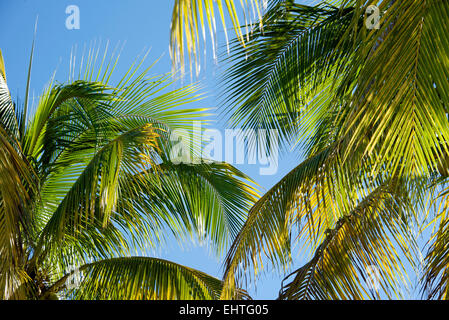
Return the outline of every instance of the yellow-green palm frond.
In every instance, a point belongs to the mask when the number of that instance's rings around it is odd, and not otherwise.
[[[6,72],[2,54],[0,49],[0,177],[0,295],[0,299],[23,299],[28,295],[31,284],[25,270],[23,258],[26,253],[26,246],[31,243],[35,232],[35,227],[33,223],[34,215],[32,209],[32,200],[36,194],[37,188],[35,172],[23,153],[20,146],[18,131],[19,130],[16,112],[6,81]]]
[[[190,69],[192,73],[194,64],[199,71],[201,50],[201,41],[206,41],[206,29],[209,29],[213,54],[216,58],[217,24],[216,19],[220,20],[223,26],[226,42],[229,42],[226,21],[230,18],[234,30],[237,37],[242,44],[245,40],[242,31],[242,20],[247,29],[252,27],[252,19],[257,20],[261,18],[267,1],[261,0],[246,0],[242,1],[226,0],[175,0],[173,11],[171,24],[170,53],[175,66],[180,65],[183,74],[185,66],[185,57],[187,54],[190,64]],[[236,9],[241,6],[241,13]]]
[[[20,286],[30,280],[33,295],[23,295],[31,298],[42,297],[42,291],[63,277],[70,266],[88,264],[97,261],[143,253],[161,243],[172,233],[181,241],[187,236],[210,240],[212,249],[219,253],[226,249],[229,239],[237,233],[244,221],[247,212],[257,197],[253,182],[239,170],[225,163],[214,163],[205,158],[190,164],[173,164],[170,151],[179,141],[173,141],[173,132],[181,130],[191,136],[192,143],[184,145],[194,158],[198,153],[197,136],[193,126],[194,122],[204,123],[209,115],[205,108],[184,108],[202,98],[196,84],[170,90],[173,81],[170,74],[152,77],[149,73],[152,65],[142,70],[147,54],[133,64],[115,86],[109,83],[118,58],[113,56],[108,63],[105,52],[99,66],[95,63],[100,49],[91,49],[77,76],[71,64],[70,81],[66,84],[55,84],[53,79],[38,100],[34,114],[30,114],[16,148],[23,144],[23,158],[29,160],[31,168],[35,170],[39,179],[39,197],[32,198],[33,232],[26,246],[25,275],[32,275],[31,279],[16,281]]]
[[[378,188],[361,201],[352,211],[345,215],[336,222],[334,228],[326,230],[324,240],[317,248],[312,259],[306,264],[283,280],[288,283],[282,286],[279,298],[284,299],[304,300],[313,299],[325,300],[330,299],[360,299],[388,297],[404,298],[399,290],[401,282],[405,282],[401,275],[406,272],[396,248],[400,247],[406,254],[409,247],[407,243],[411,240],[403,237],[409,232],[404,229],[403,218],[407,209],[401,200],[384,188]]]
[[[317,206],[320,210],[316,210],[331,219],[335,218],[327,211],[331,206],[329,202],[327,208],[320,208],[320,195],[329,200],[330,193],[329,184],[330,180],[324,180],[324,175],[317,176],[324,168],[332,162],[333,149],[329,147],[306,160],[290,172],[257,201],[250,211],[243,227],[235,239],[227,255],[225,263],[225,287],[222,298],[228,299],[234,296],[234,288],[243,287],[243,282],[256,277],[263,269],[264,256],[268,257],[270,263],[274,265],[277,269],[286,270],[291,262],[291,241],[292,227],[295,221],[299,222],[302,218],[311,217],[309,222],[310,240],[317,239],[320,228],[316,229],[313,218],[314,210]],[[323,224],[329,221],[325,219]]]
[[[319,250],[328,239],[329,230],[337,228],[341,237],[359,234],[364,247],[351,247],[353,251],[369,257],[364,261],[358,256],[353,257],[354,266],[351,270],[360,270],[360,266],[378,266],[383,276],[381,280],[383,292],[397,294],[405,273],[404,263],[399,257],[403,258],[414,267],[414,261],[418,254],[416,243],[410,235],[410,225],[417,216],[410,197],[414,196],[412,191],[403,189],[406,185],[386,173],[381,177],[371,178],[370,173],[372,166],[371,159],[366,159],[361,168],[357,163],[341,161],[344,148],[341,143],[334,143],[305,160],[264,195],[251,209],[247,221],[231,247],[226,259],[225,289],[221,298],[234,298],[233,288],[244,287],[243,282],[253,279],[263,270],[266,261],[280,271],[287,271],[292,261],[292,245],[297,244],[302,255]],[[363,294],[363,286],[356,290],[352,288],[356,282],[356,273],[351,274],[348,268],[344,281],[334,290],[342,290],[341,296],[333,291],[328,295],[343,298],[369,297]],[[367,212],[362,221],[350,227],[342,224],[351,212],[357,212],[369,204]],[[380,207],[382,214],[370,207],[377,202],[381,205],[384,198],[387,203]],[[352,236],[347,244],[351,243],[355,246],[355,240]],[[334,264],[344,263],[337,257]],[[331,274],[328,281],[333,281]]]
[[[426,256],[425,260],[426,264],[425,286],[428,298],[442,299],[447,300],[449,296],[449,254],[447,246],[449,239],[449,223],[447,219],[441,220],[437,231],[433,237],[433,241]]]
[[[282,140],[288,141],[302,135],[305,127],[314,128],[325,117],[327,112],[332,112],[332,104],[339,77],[338,71],[346,68],[353,54],[352,42],[343,38],[348,31],[355,12],[350,8],[344,10],[327,4],[311,6],[281,2],[271,8],[262,19],[263,29],[258,27],[249,35],[244,48],[235,42],[228,60],[230,65],[224,76],[226,101],[229,106],[225,112],[233,111],[230,117],[232,125],[247,128],[261,128],[277,129],[280,133]],[[311,105],[315,99],[315,107]]]
[[[220,280],[204,273],[163,259],[144,257],[120,257],[95,262],[80,266],[77,270],[73,271],[49,288],[47,295],[65,290],[67,295],[73,299],[104,300],[188,300],[199,299],[206,300],[217,299],[221,292],[223,284]],[[74,280],[80,282],[75,284],[76,288],[70,288],[69,283]],[[77,271],[78,275],[73,276]],[[74,277],[72,281],[70,275]]]
[[[1,49],[0,52],[0,75],[5,81],[6,83],[6,72],[4,62],[3,56],[1,52]]]
[[[445,1],[380,1],[341,1],[334,7],[324,2],[317,6],[285,5],[274,6],[264,17],[265,27],[248,40],[245,47],[235,46],[229,60],[233,63],[227,74],[228,101],[234,110],[232,117],[233,123],[251,128],[280,128],[284,139],[293,138],[306,145],[306,160],[271,189],[251,210],[248,221],[228,254],[226,279],[231,289],[234,280],[242,278],[249,269],[260,270],[263,255],[267,256],[271,263],[283,265],[291,259],[289,240],[293,223],[301,220],[303,224],[299,232],[300,244],[314,252],[327,238],[324,230],[339,230],[336,234],[350,233],[340,219],[354,210],[376,188],[385,184],[406,186],[416,180],[429,180],[437,174],[447,176],[447,136],[448,132],[446,88],[448,84],[447,68],[444,57],[448,56],[448,38],[445,29],[448,5]],[[382,235],[380,248],[385,248],[385,260],[377,251],[379,269],[389,275],[383,279],[384,293],[387,287],[396,288],[393,280],[402,277],[402,272],[391,278],[388,269],[392,270],[398,260],[388,237]],[[405,230],[402,234],[401,219],[397,218],[395,232],[384,226],[373,231],[371,241],[384,230],[397,241],[396,231],[404,237],[397,246],[411,264],[414,258],[406,252],[415,246]],[[330,297],[363,297],[362,289],[354,289],[355,277],[361,273],[355,267],[340,285],[341,292],[331,291]],[[367,29],[365,24],[366,10],[371,5],[377,5],[381,14],[380,29]],[[311,275],[309,267],[320,261],[325,256],[319,254],[303,270],[303,280]],[[414,215],[414,206],[425,207],[416,198],[414,203],[408,210]],[[412,199],[417,193],[411,189],[404,192]],[[287,297],[297,297],[289,287]],[[334,281],[330,273],[328,281]]]
[[[229,243],[238,233],[246,218],[246,213],[254,203],[258,196],[255,188],[248,177],[233,166],[223,162],[181,163],[176,164],[167,159],[158,166],[157,171],[145,171],[127,178],[132,184],[133,188],[123,188],[123,194],[120,201],[124,201],[121,210],[132,210],[133,206],[146,213],[150,219],[154,220],[155,226],[168,225],[175,238],[184,241],[186,236],[196,238],[203,243],[207,243],[219,254],[228,248]],[[155,227],[153,236],[160,234]],[[164,238],[163,233],[159,237]]]

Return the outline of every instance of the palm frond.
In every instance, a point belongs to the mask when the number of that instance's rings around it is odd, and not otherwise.
[[[4,130],[10,135],[15,138],[13,140],[18,138],[18,124],[17,117],[15,111],[15,107],[10,95],[6,80],[6,72],[5,68],[2,54],[0,49],[0,123]]]
[[[409,239],[402,237],[409,232],[400,228],[405,226],[402,220],[407,209],[403,201],[383,188],[378,188],[359,203],[353,210],[338,220],[333,229],[327,229],[324,241],[318,246],[312,259],[308,263],[285,278],[288,283],[282,286],[279,298],[304,300],[313,299],[359,299],[387,297],[392,299],[391,292],[397,297],[404,298],[398,289],[401,281],[401,275],[405,270],[396,249],[404,246]],[[377,270],[378,274],[370,275],[372,270]]]
[[[233,46],[231,55],[228,60],[231,64],[224,77],[226,96],[226,103],[232,107],[231,124],[240,125],[246,128],[265,128],[276,129],[280,132],[283,139],[289,141],[298,134],[298,123],[310,122],[312,126],[320,120],[316,114],[307,114],[308,104],[317,94],[329,101],[322,104],[333,102],[333,93],[330,89],[326,95],[322,93],[326,87],[335,87],[334,77],[338,77],[337,71],[345,68],[350,62],[353,50],[353,43],[345,38],[354,16],[353,8],[343,9],[327,5],[309,6],[282,2],[269,10],[262,20],[263,28],[257,28],[251,34],[244,48],[237,44]]]
[[[363,46],[356,50],[351,68],[345,71],[342,92],[352,91],[349,106],[351,112],[338,120],[344,132],[353,131],[353,139],[348,145],[345,158],[349,156],[355,145],[365,144],[365,154],[371,154],[375,148],[378,155],[377,164],[372,174],[377,174],[381,168],[404,175],[425,175],[437,170],[437,166],[441,161],[441,154],[448,151],[446,145],[448,129],[446,96],[443,92],[448,85],[447,68],[434,56],[445,57],[449,51],[447,35],[444,30],[446,23],[446,15],[449,9],[448,4],[443,1],[389,1],[385,0],[378,3],[374,1],[362,1],[357,3],[361,11],[369,5],[378,5],[380,10],[386,12],[382,18],[380,30],[373,29],[369,33],[352,25],[350,34],[363,42]],[[362,142],[364,136],[369,138],[368,143]]]
[[[225,263],[225,289],[222,297],[226,299],[233,297],[233,289],[239,287],[242,279],[254,273],[254,277],[263,267],[262,254],[266,255],[274,266],[286,269],[291,261],[291,229],[293,222],[293,213],[297,205],[299,193],[304,193],[307,185],[315,185],[311,181],[317,176],[330,157],[332,149],[328,148],[302,163],[287,175],[256,202],[249,212],[246,222],[234,241],[227,255]],[[254,271],[249,271],[251,266]]]
[[[40,158],[41,153],[44,151],[43,144],[48,123],[54,114],[64,103],[73,99],[83,99],[96,101],[101,105],[102,102],[108,101],[112,97],[105,91],[109,88],[102,83],[94,82],[77,81],[65,86],[58,85],[54,87],[51,83],[43,94],[39,101],[34,118],[30,122],[26,128],[24,139],[24,144],[23,149],[25,154],[36,161]]]
[[[0,176],[2,177],[0,181],[0,289],[0,298],[5,299],[14,299],[22,297],[24,293],[19,289],[27,283],[27,279],[24,269],[24,264],[23,259],[25,252],[25,245],[33,233],[32,214],[30,200],[36,190],[34,173],[32,169],[21,153],[17,151],[15,147],[8,142],[10,138],[4,129],[0,126]]]
[[[66,235],[75,236],[79,232],[88,231],[100,226],[104,228],[111,222],[111,215],[115,212],[120,190],[120,176],[125,173],[132,174],[138,173],[139,167],[143,170],[156,165],[156,142],[157,132],[149,125],[131,130],[120,135],[101,148],[87,164],[81,174],[76,180],[62,200],[57,205],[55,210],[44,229],[40,241],[50,247],[51,243],[55,244]]]
[[[227,163],[215,162],[208,163],[204,162],[187,164],[180,163],[176,164],[166,160],[159,165],[156,171],[146,171],[129,177],[126,185],[123,189],[121,210],[139,210],[146,213],[150,219],[155,221],[155,225],[168,225],[174,236],[181,240],[187,235],[197,237],[202,241],[208,240],[217,253],[226,250],[228,242],[235,238],[246,218],[246,213],[255,201],[257,196],[256,190],[246,175]],[[159,234],[158,230],[153,230],[154,235]]]
[[[434,226],[432,231],[428,249],[424,261],[424,274],[422,278],[423,284],[422,288],[428,299],[443,299],[447,300],[449,296],[449,254],[448,250],[449,222],[447,215],[448,209],[448,203],[449,189],[444,185],[447,179],[442,179],[435,184],[435,189],[439,188],[441,190],[438,195],[433,201],[435,215],[431,222],[427,227]],[[432,194],[436,192],[433,190]]]
[[[216,57],[217,25],[216,18],[220,18],[225,34],[226,42],[229,41],[227,32],[226,21],[230,18],[236,35],[242,44],[245,41],[239,19],[243,15],[237,11],[235,0],[176,0],[173,9],[171,25],[170,48],[170,53],[175,66],[180,65],[183,74],[185,69],[185,57],[187,54],[190,64],[190,71],[193,72],[193,65],[196,65],[196,69],[198,74],[200,63],[200,51],[202,47],[200,41],[206,42],[206,27],[210,32],[211,44],[213,52],[213,56]],[[267,1],[255,0],[244,1],[239,1],[242,8],[246,28],[252,24],[252,19],[261,19]]]
[[[218,299],[223,285],[220,280],[199,271],[165,260],[146,257],[121,257],[94,262],[80,267],[76,271],[80,273],[80,282],[76,288],[68,291],[69,296],[75,299],[104,300],[165,300]],[[59,292],[67,287],[67,281],[73,272],[64,277],[50,288],[49,292]]]

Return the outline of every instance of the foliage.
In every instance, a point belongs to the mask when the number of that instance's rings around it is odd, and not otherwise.
[[[217,252],[225,250],[228,242],[239,230],[256,195],[252,182],[243,174],[227,163],[174,164],[169,159],[170,150],[176,142],[171,140],[171,133],[177,129],[191,130],[191,120],[205,121],[207,114],[203,109],[188,109],[183,107],[200,99],[195,84],[168,91],[173,82],[168,75],[149,77],[150,67],[142,70],[145,58],[136,61],[115,86],[109,83],[119,57],[112,56],[108,63],[106,50],[101,64],[97,62],[92,49],[78,76],[71,72],[71,81],[64,85],[52,81],[39,98],[34,112],[30,114],[27,99],[24,105],[14,104],[7,88],[4,62],[0,55],[0,231],[0,299],[41,299],[68,298],[95,299],[212,299],[220,296],[222,281],[196,270],[156,258],[132,256],[132,251],[145,253],[159,245],[172,234],[178,240],[197,235],[203,239],[208,239]],[[80,284],[71,289],[65,284],[76,269],[80,275]]]
[[[271,128],[280,130],[284,147],[294,143],[303,147],[305,160],[265,194],[251,209],[247,220],[227,255],[224,298],[235,297],[232,289],[258,274],[266,261],[283,271],[288,270],[292,260],[292,244],[299,244],[301,253],[310,255],[309,262],[285,279],[280,294],[281,299],[353,299],[394,297],[405,298],[401,288],[408,285],[407,271],[420,269],[420,252],[413,229],[423,230],[427,219],[434,215],[431,223],[438,227],[425,260],[421,288],[429,291],[429,297],[447,298],[447,248],[446,189],[440,194],[446,184],[449,129],[446,88],[449,84],[445,59],[449,52],[449,39],[446,29],[449,4],[445,1],[399,1],[344,0],[310,6],[297,4],[292,1],[273,2],[261,20],[246,36],[245,47],[235,40],[228,59],[229,67],[224,76],[225,92],[231,123],[247,128]],[[379,29],[369,29],[365,26],[367,7],[376,4],[382,14]],[[366,286],[367,269],[374,266],[380,270],[380,287],[378,292],[370,292]]]

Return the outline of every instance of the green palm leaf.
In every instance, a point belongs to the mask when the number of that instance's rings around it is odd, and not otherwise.
[[[217,299],[222,289],[222,282],[218,279],[196,270],[165,260],[146,257],[121,257],[94,262],[81,266],[77,270],[80,274],[80,282],[74,290],[68,289],[68,293],[73,299],[94,300],[114,300],[118,299],[135,300],[166,300],[179,299],[184,300],[189,299]],[[71,272],[53,285],[47,293],[47,297],[53,292],[58,292],[66,288],[70,282],[70,276],[75,272]]]
[[[357,205],[354,210],[338,220],[333,229],[327,230],[325,239],[317,248],[313,257],[308,263],[290,275],[283,281],[290,281],[281,288],[280,299],[298,299],[302,300],[315,299],[354,299],[379,298],[382,291],[388,298],[392,298],[389,292],[393,289],[393,294],[400,298],[405,298],[395,289],[399,287],[400,276],[405,270],[395,249],[407,243],[407,230],[400,230],[403,225],[402,218],[406,209],[403,200],[395,199],[395,195],[380,187],[370,194]],[[374,269],[380,272],[374,275],[370,274]],[[377,277],[370,280],[370,276]]]
[[[298,123],[308,123],[312,127],[320,121],[322,113],[307,112],[309,105],[317,94],[324,98],[320,105],[322,111],[332,100],[333,78],[341,68],[346,67],[352,55],[352,43],[343,37],[348,31],[355,12],[351,9],[340,10],[339,8],[326,5],[319,5],[315,7],[281,2],[270,10],[263,18],[263,27],[252,31],[244,48],[236,43],[228,60],[231,65],[224,76],[226,101],[232,109],[231,121],[232,125],[241,125],[245,128],[264,128],[277,129],[283,138],[288,141],[298,135]]]
[[[194,155],[199,154],[192,121],[204,122],[208,114],[201,108],[184,108],[186,104],[200,100],[197,84],[170,90],[173,83],[169,75],[152,77],[148,74],[151,67],[141,70],[147,55],[135,62],[114,87],[109,82],[118,60],[113,55],[105,68],[107,49],[100,64],[96,64],[99,49],[90,51],[76,78],[74,68],[70,73],[70,83],[56,85],[53,80],[38,100],[34,114],[18,116],[7,90],[3,61],[0,59],[0,145],[0,168],[2,175],[0,186],[0,298],[26,299],[54,298],[55,288],[64,284],[71,266],[80,266],[86,276],[83,289],[68,298],[180,298],[211,299],[219,296],[222,285],[221,281],[195,270],[158,259],[130,257],[134,252],[142,252],[162,243],[164,233],[174,233],[180,241],[186,235],[211,240],[214,249],[220,253],[243,224],[245,213],[255,200],[256,194],[252,183],[247,176],[228,164],[221,163],[175,164],[170,161],[170,151],[176,142],[171,140],[173,132],[179,128],[192,134],[193,144],[186,147]],[[111,287],[112,291],[103,290],[98,297],[98,285]],[[22,129],[17,129],[16,118],[21,118]],[[118,284],[127,285],[127,280],[131,291]]]
[[[217,27],[216,18],[220,20],[223,26],[226,39],[228,41],[226,22],[227,18],[231,19],[234,30],[239,40],[243,43],[245,40],[242,33],[241,23],[238,21],[241,16],[237,10],[236,0],[176,0],[173,10],[171,25],[170,52],[174,65],[180,65],[183,73],[185,66],[185,55],[187,54],[190,64],[190,71],[193,71],[192,64],[196,64],[198,73],[201,46],[200,44],[201,38],[205,43],[206,39],[206,28],[209,28],[214,57],[216,57],[216,29]],[[240,1],[244,17],[245,25],[252,24],[251,18],[258,19],[262,17],[263,9],[266,1],[254,0],[244,1]],[[227,16],[225,13],[225,7],[227,10]]]

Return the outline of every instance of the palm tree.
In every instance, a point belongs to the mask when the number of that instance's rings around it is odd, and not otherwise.
[[[195,234],[202,239],[209,239],[214,250],[221,252],[243,224],[245,213],[254,201],[256,194],[251,182],[244,174],[226,163],[210,162],[180,163],[171,161],[170,152],[175,143],[169,136],[177,129],[191,130],[191,120],[204,121],[206,114],[204,109],[187,109],[182,107],[200,99],[195,84],[172,90],[166,90],[172,82],[170,75],[149,77],[150,67],[142,70],[145,57],[135,62],[117,85],[111,86],[110,80],[119,58],[113,54],[108,60],[106,49],[101,63],[97,63],[98,50],[92,49],[77,72],[71,60],[70,82],[59,85],[52,80],[38,100],[32,113],[28,102],[29,74],[25,104],[13,103],[8,89],[4,63],[0,52],[0,220],[0,299],[214,299],[221,295],[222,281],[197,270],[165,260],[146,256],[147,250],[159,246],[172,235],[180,241]]]
[[[261,21],[242,37],[246,42],[235,41],[228,59],[230,66],[226,73],[227,102],[233,109],[231,119],[233,124],[249,128],[278,129],[286,145],[292,142],[303,148],[305,160],[283,178],[251,208],[247,220],[227,254],[224,298],[234,297],[233,289],[245,279],[255,277],[264,263],[263,252],[272,265],[286,271],[292,260],[292,236],[300,243],[302,253],[310,253],[310,260],[284,280],[279,299],[350,299],[404,297],[401,287],[411,269],[424,272],[418,278],[422,292],[430,298],[449,298],[449,257],[447,246],[449,231],[446,213],[449,124],[447,115],[449,79],[446,60],[449,55],[449,38],[447,33],[449,2],[440,0],[413,1],[340,0],[311,6],[296,4],[292,1],[272,1]],[[419,246],[412,228],[417,227],[421,232],[429,218],[436,230],[431,236],[426,256],[421,267]],[[368,28],[367,19],[371,19],[369,6],[376,6],[381,14],[379,28]],[[366,283],[367,273],[373,266],[378,272],[379,287],[372,291]]]

